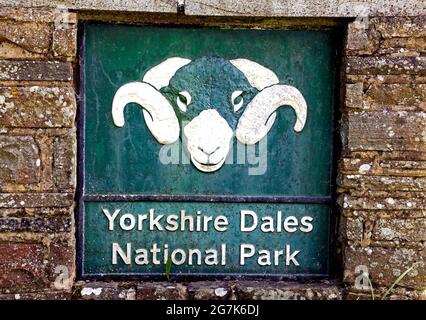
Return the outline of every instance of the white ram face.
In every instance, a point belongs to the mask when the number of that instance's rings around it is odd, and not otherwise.
[[[192,162],[197,169],[204,172],[212,172],[218,170],[224,163],[229,152],[231,141],[233,136],[233,132],[228,123],[215,109],[209,109],[203,111],[188,124],[184,128],[184,141]]]
[[[303,96],[295,87],[279,84],[278,78],[272,71],[257,63],[246,59],[227,60],[219,57],[202,57],[193,61],[175,56],[166,60],[148,71],[141,82],[132,82],[121,86],[113,98],[112,115],[115,126],[124,127],[123,110],[127,103],[137,103],[143,108],[145,121],[150,131],[159,143],[168,144],[175,142],[179,137],[180,130],[179,121],[185,122],[182,139],[193,165],[199,170],[207,173],[219,170],[224,164],[235,136],[242,144],[255,144],[266,136],[274,123],[277,109],[285,104],[293,108],[297,117],[294,130],[298,132],[304,129],[307,113],[307,106]]]

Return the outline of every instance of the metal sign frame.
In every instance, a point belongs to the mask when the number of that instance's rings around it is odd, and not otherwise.
[[[336,226],[338,222],[335,185],[331,185],[331,196],[261,196],[203,195],[131,194],[110,194],[84,195],[85,131],[85,118],[84,114],[85,100],[85,81],[83,73],[85,62],[85,27],[90,21],[79,22],[78,46],[79,50],[78,58],[79,74],[78,93],[79,99],[77,117],[77,179],[76,200],[77,204],[76,211],[77,253],[77,278],[83,280],[165,280],[165,275],[157,273],[136,273],[118,274],[108,273],[84,274],[84,201],[99,202],[107,201],[116,202],[131,202],[144,201],[161,202],[165,201],[176,202],[208,202],[241,203],[316,204],[330,204],[329,247],[328,274],[279,274],[203,273],[186,274],[170,273],[172,279],[184,281],[197,280],[219,280],[244,279],[259,280],[263,279],[280,280],[310,280],[329,279],[335,277],[339,259],[336,255]],[[333,112],[332,127],[333,132],[332,143],[332,159],[331,182],[336,181],[337,173],[337,161],[340,154],[339,129],[337,120],[341,117],[335,104]],[[342,48],[338,48],[335,53],[336,62],[335,97],[336,105],[340,100],[339,87],[340,83]],[[335,32],[336,37],[343,39],[343,30],[339,27],[327,28]],[[299,24],[296,30],[305,30]],[[197,26],[191,25],[189,26],[202,28],[207,26]],[[178,27],[184,28],[185,24]]]

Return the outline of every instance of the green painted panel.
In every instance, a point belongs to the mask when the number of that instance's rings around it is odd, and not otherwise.
[[[157,274],[162,275],[165,271],[165,245],[168,246],[168,257],[171,258],[173,251],[178,250],[175,254],[175,260],[171,270],[172,274],[249,274],[266,275],[277,274],[288,275],[293,274],[326,275],[328,271],[329,239],[329,208],[325,205],[304,205],[220,203],[138,202],[109,203],[105,202],[89,202],[85,204],[84,271],[84,275],[101,274],[105,275],[122,274]],[[213,220],[207,223],[208,230],[204,232],[204,219],[207,215],[215,218],[222,216],[226,217],[228,224],[219,224],[219,231],[214,228]],[[184,223],[184,231],[181,230],[181,210],[185,210],[185,216],[192,216],[194,223],[194,231],[189,231],[190,223],[188,219]],[[169,231],[165,228],[172,225],[165,221],[169,215],[176,215],[179,230]],[[253,231],[241,232],[241,220],[247,230],[252,230],[254,223],[253,214],[240,215],[242,210],[255,212],[258,220],[257,226]],[[156,223],[152,226],[154,230],[150,230],[149,209],[153,209],[153,219],[163,215],[157,223],[164,231],[158,231]],[[156,254],[159,264],[155,264],[153,254],[149,251],[145,257],[143,252],[135,250],[151,250],[156,243],[160,251]],[[122,257],[117,252],[117,261],[113,263],[113,246],[114,242],[122,251]],[[246,256],[242,265],[241,245],[254,245],[255,253],[248,247],[243,247]],[[117,209],[120,210],[112,221],[112,230],[110,230],[110,222],[103,210],[112,216]],[[205,251],[212,248],[218,252],[216,262],[212,253]],[[196,216],[200,216],[201,228],[197,231]],[[138,216],[149,216],[138,226]],[[275,252],[280,250],[284,253],[278,257],[275,266]],[[196,249],[200,252],[190,254],[190,249]],[[281,210],[281,224],[277,215]],[[131,247],[128,256],[127,247],[128,242]],[[211,265],[205,263],[206,256],[211,258],[207,260]],[[226,244],[226,250],[221,249],[222,244]],[[265,260],[258,261],[259,255]],[[276,230],[280,224],[282,231]],[[225,255],[225,264],[221,263]],[[192,255],[192,266],[189,262]],[[122,227],[130,229],[124,231]],[[289,259],[292,254],[294,259]]]
[[[85,62],[84,67],[85,95],[85,194],[123,193],[128,194],[199,194],[260,195],[329,195],[332,152],[332,124],[334,97],[336,40],[334,32],[327,31],[230,30],[190,28],[165,28],[96,24],[88,24],[85,30]],[[247,154],[239,152],[242,146],[235,138],[232,153],[233,161],[212,174],[205,174],[195,169],[193,165],[184,163],[165,165],[159,160],[159,154],[164,146],[156,141],[146,126],[141,108],[134,104],[127,106],[124,112],[126,123],[122,129],[114,126],[111,113],[111,106],[114,94],[120,86],[132,81],[140,81],[148,70],[168,58],[176,56],[191,59],[214,56],[230,59],[243,58],[252,60],[272,70],[279,79],[280,83],[295,86],[304,96],[307,103],[307,121],[302,133],[294,132],[295,113],[291,108],[285,107],[278,109],[275,123],[267,136],[267,151],[266,156],[259,157],[260,142]],[[224,110],[229,107],[229,93],[217,92],[218,79],[212,79],[210,90],[200,85],[198,91],[204,90],[211,103]],[[181,152],[180,158],[186,158],[185,152]],[[208,75],[208,69],[200,74]],[[181,138],[176,144],[181,146]]]
[[[331,204],[298,204],[268,203],[268,196],[330,197],[332,192],[333,132],[337,48],[339,39],[333,30],[248,30],[135,26],[89,23],[84,26],[84,65],[83,69],[84,121],[84,177],[80,211],[83,230],[81,234],[81,270],[83,275],[160,275],[165,272],[164,245],[168,244],[169,255],[178,248],[172,267],[173,274],[327,275],[329,271],[330,222]],[[226,230],[220,231],[209,228],[205,231],[177,230],[147,230],[143,216],[151,209],[163,216],[163,222],[184,210],[195,218],[211,215],[213,220],[222,214],[228,223]],[[251,231],[241,230],[241,210],[250,210],[257,213],[260,224],[270,216],[276,221],[277,212],[281,212],[280,231],[265,232],[257,228]],[[171,202],[119,201],[107,195],[168,195]],[[227,245],[222,257],[227,262],[214,265],[205,261],[207,249],[221,250],[221,244]],[[172,202],[173,196],[205,196],[228,195],[227,202],[191,202],[194,198],[181,197]],[[200,250],[202,262],[198,265],[181,258],[192,249]],[[257,252],[241,264],[241,246],[252,244]],[[154,262],[149,251],[143,256],[156,243],[162,251],[159,263]],[[266,196],[258,203],[241,203],[243,196]],[[111,214],[118,210],[113,230],[108,230],[108,220],[104,212]],[[140,219],[142,230],[125,230],[134,219]],[[113,101],[128,101],[137,103],[117,103],[113,113]],[[118,94],[132,85],[132,93]],[[267,252],[271,253],[271,264],[267,263]],[[261,261],[257,260],[259,250],[263,250]],[[250,121],[242,121],[251,112]],[[195,146],[190,152],[184,145]],[[167,68],[158,71],[166,62]]]

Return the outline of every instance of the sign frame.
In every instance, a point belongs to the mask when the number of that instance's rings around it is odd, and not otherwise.
[[[77,150],[76,219],[76,235],[77,249],[76,258],[77,262],[76,266],[77,280],[112,280],[116,281],[125,280],[151,280],[155,281],[166,280],[165,274],[155,273],[130,273],[124,274],[84,273],[84,201],[99,202],[109,201],[118,202],[131,202],[142,201],[161,202],[165,201],[176,202],[200,202],[247,203],[304,204],[330,204],[330,222],[328,228],[329,237],[328,241],[329,247],[328,274],[279,274],[207,273],[179,274],[171,272],[170,276],[173,280],[184,281],[209,280],[272,280],[276,281],[287,280],[298,280],[302,281],[331,279],[335,276],[339,260],[336,250],[337,240],[336,227],[338,220],[338,210],[336,202],[337,198],[335,181],[337,177],[337,165],[341,149],[338,120],[340,116],[338,105],[340,100],[340,81],[342,54],[343,47],[338,47],[335,54],[334,104],[332,114],[332,152],[331,156],[332,166],[330,179],[332,183],[330,196],[286,196],[218,195],[175,195],[153,194],[112,194],[84,195],[85,159],[85,80],[83,71],[85,66],[85,41],[86,25],[93,21],[84,21],[79,23],[78,49],[79,101],[76,120],[77,124]],[[339,44],[343,43],[343,30],[337,26],[329,27],[319,29],[334,32]],[[220,28],[220,26],[210,25],[191,25],[187,27],[200,28]],[[313,27],[304,27],[298,24],[293,30],[309,30]],[[144,24],[140,23],[140,27],[149,26],[168,27],[161,24]],[[287,30],[287,28],[277,27],[276,30]],[[250,30],[250,26],[244,26],[244,29]],[[185,28],[184,24],[177,27]]]

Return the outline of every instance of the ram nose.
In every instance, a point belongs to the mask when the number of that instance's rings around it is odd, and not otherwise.
[[[214,109],[208,109],[203,111],[184,127],[184,134],[186,146],[191,158],[191,160],[198,169],[205,172],[211,172],[220,168],[223,164],[228,154],[231,140],[233,136],[233,132],[226,120]]]

